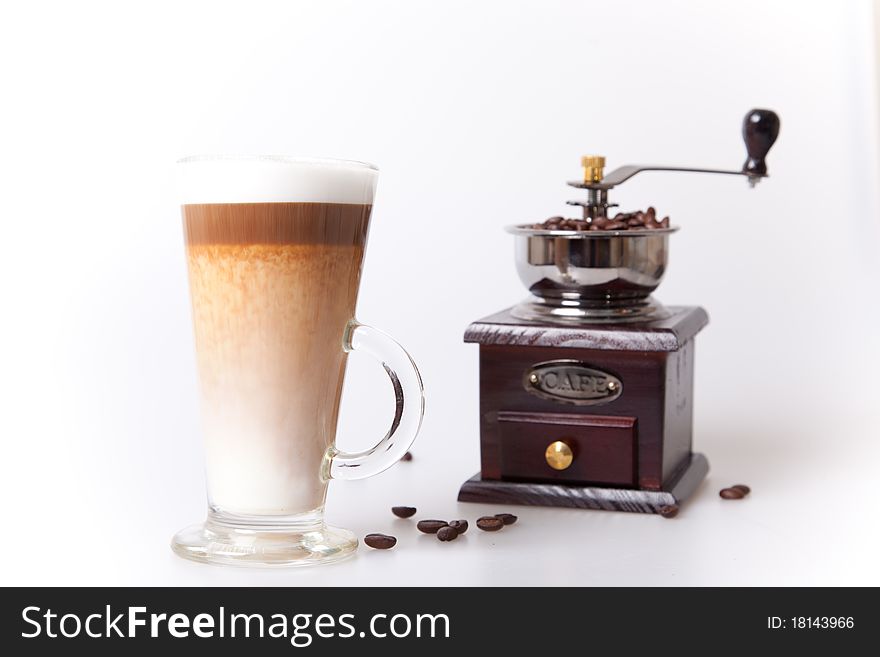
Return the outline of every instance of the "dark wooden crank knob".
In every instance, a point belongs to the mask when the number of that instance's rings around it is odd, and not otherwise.
[[[777,114],[771,110],[763,109],[751,109],[744,118],[743,127],[743,137],[746,146],[748,157],[743,167],[743,173],[755,176],[767,176],[767,170],[765,159],[767,154],[777,138],[780,127],[780,120]]]

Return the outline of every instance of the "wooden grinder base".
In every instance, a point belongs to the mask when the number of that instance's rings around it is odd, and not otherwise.
[[[480,345],[480,423],[481,471],[462,485],[458,501],[553,506],[671,515],[668,507],[677,507],[693,493],[708,472],[708,459],[692,450],[694,367],[694,337],[709,321],[704,309],[697,307],[669,307],[666,317],[639,323],[608,325],[570,325],[518,320],[507,310],[471,323],[464,341]],[[545,451],[560,445],[567,449],[568,462],[558,469],[545,458]],[[554,381],[568,381],[568,387],[542,388],[552,375]],[[572,395],[597,393],[605,396],[585,401]],[[578,375],[587,383],[576,383]],[[600,382],[590,388],[593,378]]]

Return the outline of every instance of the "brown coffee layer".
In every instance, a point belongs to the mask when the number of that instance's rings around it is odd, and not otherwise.
[[[372,205],[324,203],[243,203],[239,204],[192,204],[183,206],[183,217],[187,245],[214,244],[314,244],[363,245],[366,239]]]

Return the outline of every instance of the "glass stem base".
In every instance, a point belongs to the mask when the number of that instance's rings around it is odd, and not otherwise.
[[[172,550],[182,558],[205,563],[253,567],[285,567],[315,565],[333,562],[353,556],[359,541],[351,531],[327,526],[320,515],[308,514],[301,518],[287,517],[276,521],[266,517],[230,516],[210,510],[205,523],[190,526],[177,533],[171,541]]]

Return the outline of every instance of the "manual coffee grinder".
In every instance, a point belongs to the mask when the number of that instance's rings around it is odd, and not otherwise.
[[[584,219],[509,226],[506,230],[514,235],[517,272],[532,295],[522,303],[470,324],[463,341],[479,344],[481,472],[462,484],[459,501],[575,507],[673,515],[708,473],[708,459],[692,450],[692,425],[695,335],[709,322],[706,311],[698,306],[664,307],[650,296],[660,283],[667,264],[668,238],[679,229],[651,216],[641,224],[631,215],[609,218],[608,192],[642,171],[674,171],[744,175],[752,186],[768,175],[764,160],[779,131],[779,117],[770,110],[751,110],[744,119],[743,132],[748,157],[741,171],[667,166],[626,165],[603,176],[604,157],[583,157],[584,179],[567,184],[587,191],[587,200],[567,202],[582,207]]]

